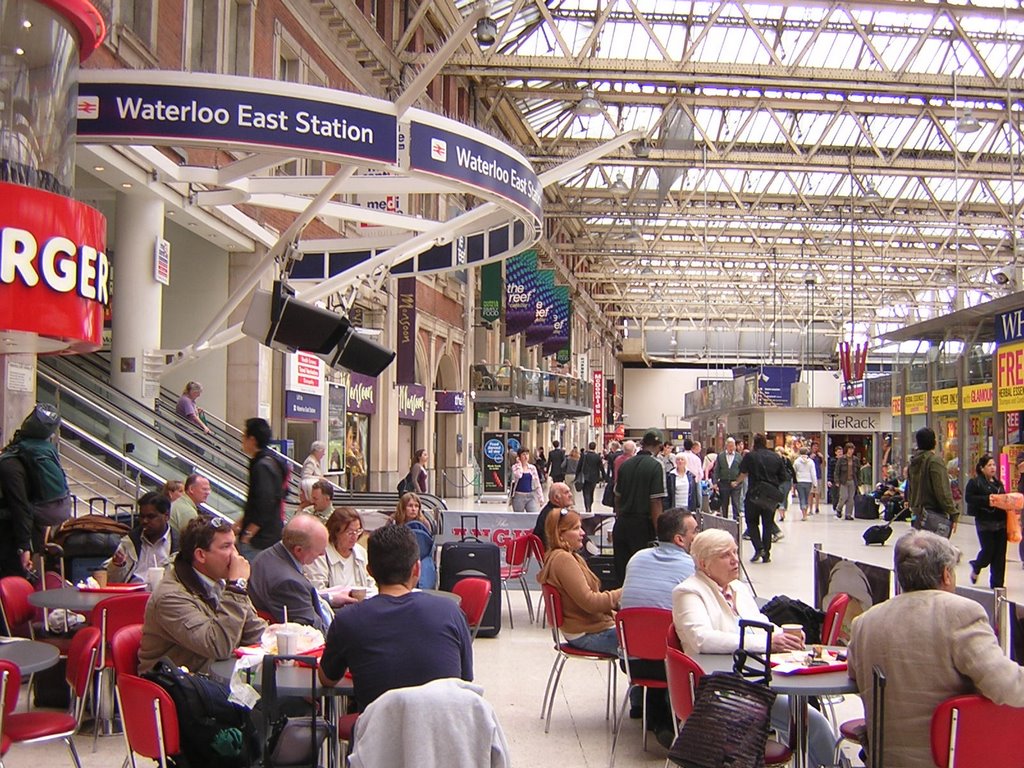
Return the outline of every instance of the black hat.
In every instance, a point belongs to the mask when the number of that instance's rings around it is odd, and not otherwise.
[[[19,431],[22,438],[48,439],[54,434],[60,425],[61,419],[55,405],[44,403],[38,403],[24,420]]]
[[[642,445],[648,446],[649,445],[661,445],[663,441],[663,432],[659,429],[653,428],[646,431],[642,439]]]

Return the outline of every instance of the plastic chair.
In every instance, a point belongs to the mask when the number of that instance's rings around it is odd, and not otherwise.
[[[671,707],[673,711],[675,732],[678,737],[680,722],[685,722],[693,710],[697,687],[700,680],[704,675],[703,669],[690,657],[677,648],[667,647],[665,657],[666,675]],[[765,746],[764,759],[764,766],[785,766],[793,757],[792,749],[774,739],[768,739]],[[791,732],[790,744],[794,741],[795,733]]]
[[[114,701],[110,695],[114,690],[113,677],[114,670],[110,650],[111,639],[118,630],[131,625],[143,623],[146,606],[150,597],[149,592],[138,592],[105,598],[97,603],[91,614],[90,623],[94,627],[98,626],[101,633],[100,650],[96,665],[98,672],[96,700]],[[93,751],[95,751],[101,720],[110,723],[114,714],[100,712],[105,708],[97,705],[97,715],[94,719]]]
[[[666,639],[666,647],[669,648],[674,649],[682,653],[682,645],[673,623],[667,628]]]
[[[139,623],[119,628],[111,637],[110,652],[113,667],[118,678],[121,674],[138,675],[138,654],[141,643],[143,625]]]
[[[533,551],[530,540],[531,534],[523,534],[506,543],[505,552],[506,563],[501,569],[501,585],[504,591],[508,608],[510,627],[514,628],[513,616],[508,582],[512,580],[518,580],[526,598],[530,622],[533,623],[534,617],[532,602],[526,577],[532,557]]]
[[[617,655],[583,650],[573,647],[563,640],[561,633],[563,618],[561,595],[555,587],[545,584],[541,587],[545,603],[547,620],[550,625],[555,650],[557,654],[550,671],[546,687],[540,716],[545,719],[545,733],[549,732],[552,709],[562,671],[567,660],[571,658],[593,661],[604,661],[608,663],[608,685],[606,697],[606,721],[612,717],[612,703],[617,693],[617,682],[615,665],[618,659]],[[613,728],[617,725],[613,719]]]
[[[834,646],[839,644],[840,636],[850,598],[848,593],[838,593],[830,602],[826,610],[821,633],[822,645]],[[820,696],[820,701],[828,707],[828,717],[834,729],[839,730],[841,727],[837,720],[835,705],[844,701],[845,697],[841,694]]]
[[[181,751],[179,725],[176,708],[169,694],[160,685],[131,674],[124,674],[119,676],[116,694],[119,708],[122,714],[123,732],[130,762],[134,768],[136,754],[156,761],[161,768],[168,768],[168,756],[175,755]]]
[[[477,577],[468,577],[460,580],[451,588],[452,592],[461,598],[460,607],[465,615],[471,631],[471,637],[475,640],[492,592],[492,587],[489,579]]]
[[[1020,727],[1024,719],[1024,709],[997,704],[978,694],[953,696],[939,704],[933,715],[931,723],[931,747],[933,762],[940,768],[964,768],[983,765],[989,768],[1014,768],[1020,765],[1024,749],[1024,730]]]
[[[34,630],[32,624],[35,613],[34,607],[29,603],[28,598],[35,590],[31,583],[26,579],[20,576],[7,576],[0,579],[0,611],[9,636],[17,636],[34,638]]]
[[[672,626],[672,612],[666,609],[635,607],[620,610],[615,617],[616,629],[625,664],[628,684],[619,712],[611,749],[609,768],[614,765],[617,742],[631,691],[636,687],[666,690],[667,681],[655,678],[644,678],[636,676],[631,668],[631,663],[637,660],[664,663],[665,645],[663,639],[666,634],[666,627]],[[647,747],[647,715],[646,694],[642,706],[642,742],[645,752]]]

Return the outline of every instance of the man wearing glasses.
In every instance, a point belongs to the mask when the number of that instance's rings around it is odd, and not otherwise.
[[[206,672],[213,661],[230,657],[236,648],[260,642],[266,623],[257,616],[246,590],[250,564],[235,550],[235,537],[231,522],[218,517],[208,518],[201,516],[190,521],[181,536],[179,554],[157,587],[146,608],[139,657],[141,673],[150,670],[159,659],[166,656],[176,665],[186,667],[193,672]]]

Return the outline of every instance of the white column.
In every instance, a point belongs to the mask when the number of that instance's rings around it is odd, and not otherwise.
[[[3,387],[4,395],[0,400],[0,446],[6,445],[11,439],[19,426],[32,409],[36,401],[36,355],[31,353],[0,354],[0,383]]]
[[[153,408],[158,391],[159,379],[154,370],[147,372],[146,355],[161,347],[162,286],[154,277],[154,258],[156,241],[164,234],[164,202],[143,193],[128,194],[118,193],[116,206],[113,267],[114,275],[112,318],[112,349],[111,380],[113,385],[139,402]]]

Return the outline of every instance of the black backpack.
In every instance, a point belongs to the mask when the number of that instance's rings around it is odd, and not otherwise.
[[[411,492],[415,493],[417,490],[415,482],[412,477],[411,471],[397,484],[397,491],[399,495]]]
[[[55,447],[47,438],[21,437],[0,452],[0,461],[20,461],[24,467],[27,484],[26,493],[37,523],[41,527],[59,525],[71,517],[72,502],[66,478]]]
[[[825,617],[825,613],[797,599],[791,598],[785,595],[779,595],[764,605],[761,612],[775,624],[779,626],[789,623],[799,624],[804,628],[806,644],[816,644],[821,642],[821,631]]]
[[[251,720],[249,710],[228,700],[228,687],[207,678],[187,673],[165,658],[158,661],[152,670],[140,675],[165,689],[175,703],[178,717],[182,754],[173,756],[173,763],[180,768],[246,768],[255,763],[259,753],[257,732]]]

